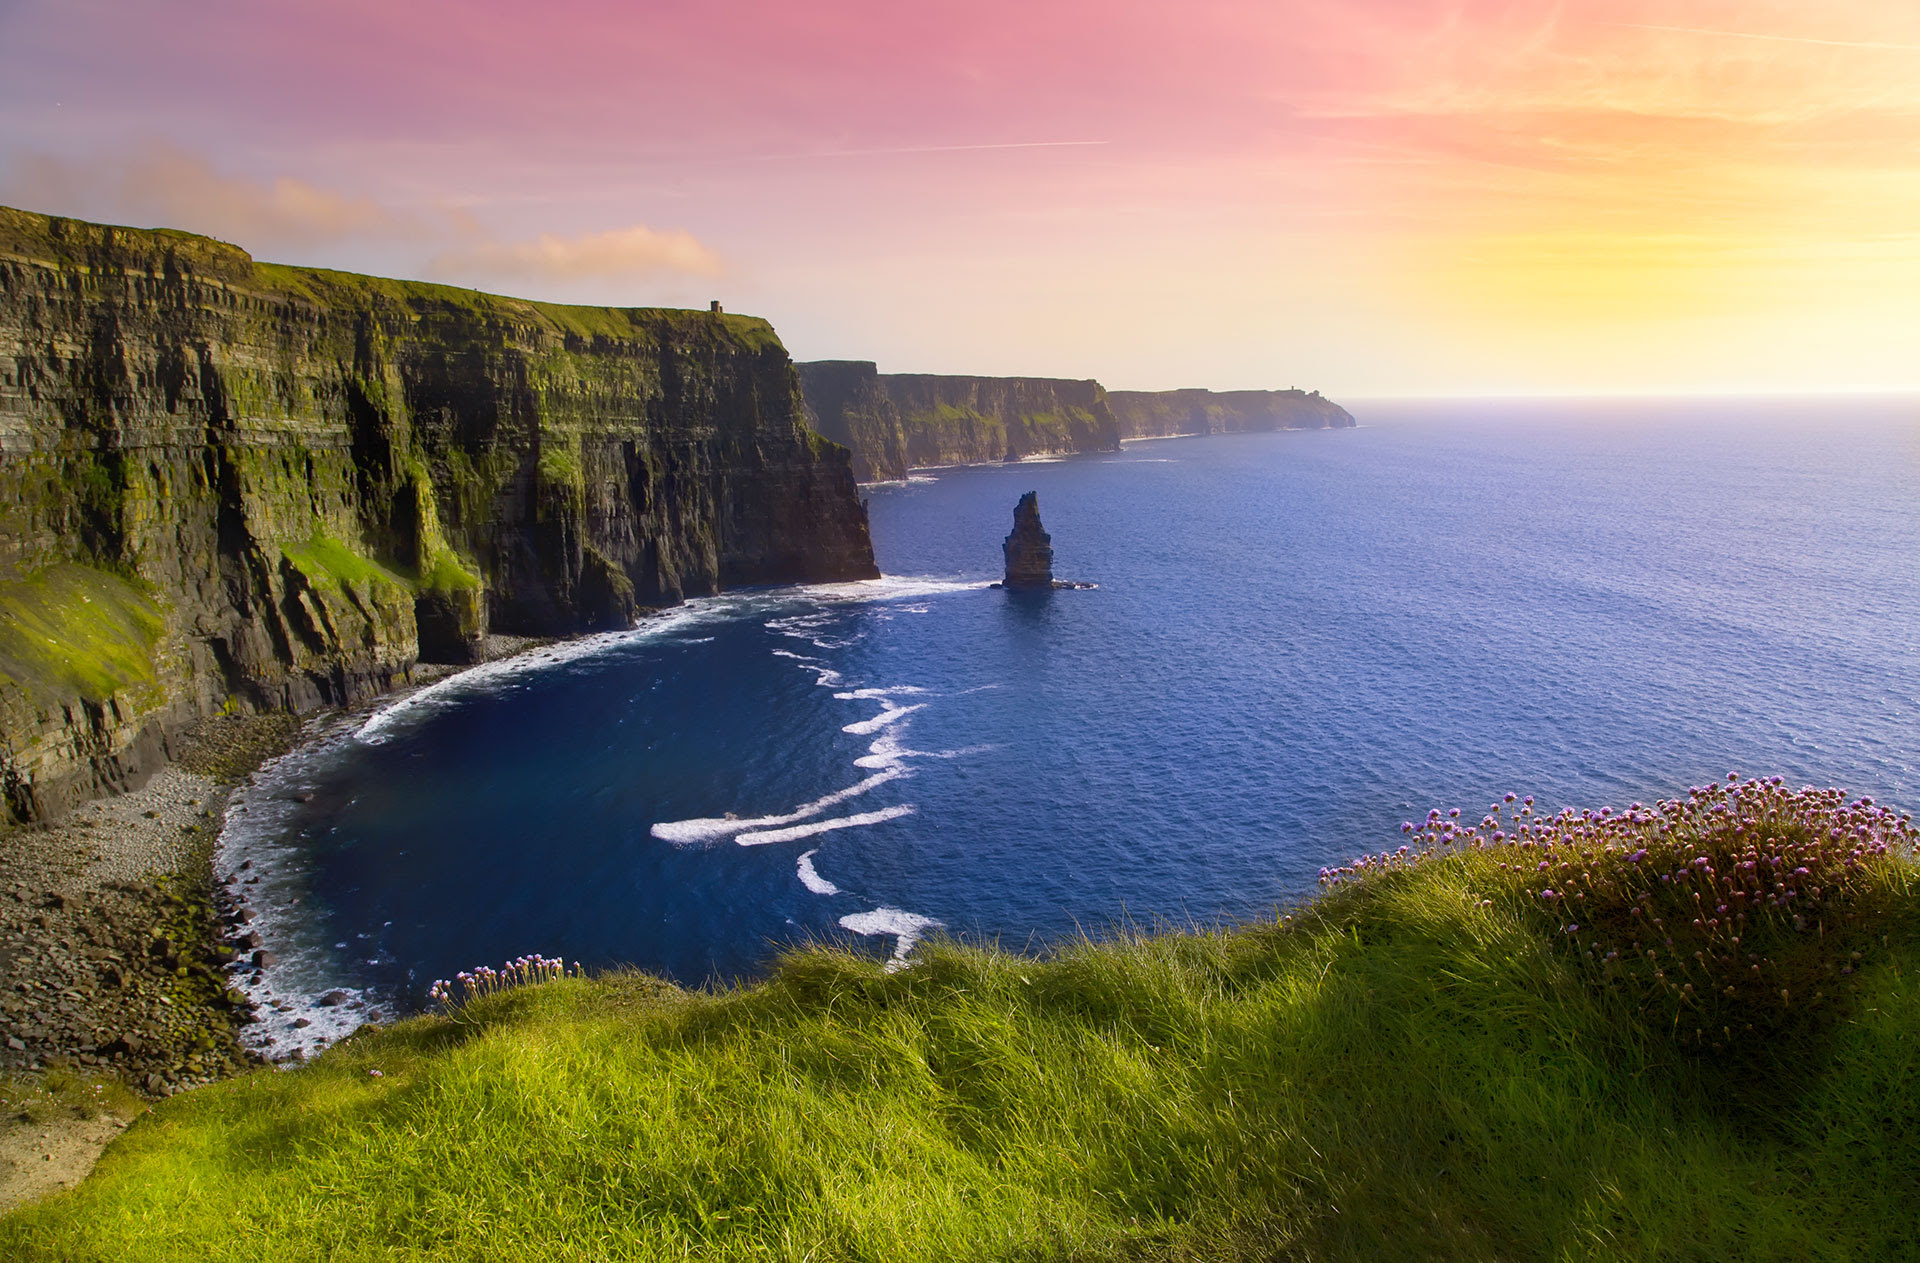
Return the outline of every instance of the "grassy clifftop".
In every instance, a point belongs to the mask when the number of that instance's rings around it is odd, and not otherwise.
[[[239,246],[196,234],[172,229],[143,229],[55,217],[0,206],[0,254],[64,265],[78,275],[120,275],[187,270],[208,280],[226,283],[238,293],[274,302],[303,301],[317,308],[351,312],[384,304],[425,314],[440,310],[499,325],[517,322],[572,338],[626,341],[639,336],[716,336],[747,353],[784,349],[770,323],[758,317],[683,309],[596,307],[542,302],[435,283],[257,261]]]
[[[492,1258],[954,1259],[1501,1258],[1841,1259],[1910,1255],[1920,1221],[1920,909],[1908,823],[1881,809],[1748,782],[1625,813],[1537,818],[1521,804],[1472,824],[1435,815],[1410,847],[1328,875],[1329,891],[1294,918],[1221,932],[1130,936],[1037,959],[937,942],[898,973],[856,954],[819,948],[788,957],[767,983],[724,994],[690,993],[632,974],[509,990],[348,1042],[301,1071],[253,1075],[166,1102],[122,1138],[83,1188],[0,1222],[0,1253],[27,1259]]]

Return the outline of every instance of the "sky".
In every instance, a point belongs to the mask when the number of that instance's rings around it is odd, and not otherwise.
[[[1304,387],[1346,397],[1452,394],[1802,392],[1920,389],[1920,4],[1912,0],[994,0],[550,0],[537,4],[468,0],[0,0],[0,203],[40,212],[207,232],[269,260],[427,279],[553,301],[704,307],[708,299],[772,320],[795,358],[875,359],[883,371],[1096,377],[1112,389]]]

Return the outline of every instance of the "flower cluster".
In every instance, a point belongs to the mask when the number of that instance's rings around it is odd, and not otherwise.
[[[452,1011],[485,997],[517,987],[549,981],[570,976],[583,977],[585,972],[577,961],[569,969],[565,960],[528,954],[510,962],[498,970],[483,965],[457,974],[454,980],[436,980],[428,990],[428,999],[446,1010]]]
[[[1716,1047],[1782,1020],[1790,1011],[1820,1004],[1877,941],[1866,932],[1883,909],[1891,862],[1913,857],[1917,835],[1910,816],[1835,789],[1784,789],[1780,778],[1743,780],[1731,773],[1725,782],[1691,789],[1684,799],[1579,813],[1536,814],[1533,799],[1508,795],[1476,823],[1462,823],[1458,810],[1401,826],[1411,843],[1320,874],[1325,886],[1419,865],[1449,854],[1479,853],[1497,894],[1518,902],[1599,979],[1625,987],[1687,1042]]]

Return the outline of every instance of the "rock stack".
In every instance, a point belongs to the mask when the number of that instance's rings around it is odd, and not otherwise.
[[[1009,589],[1022,588],[1050,589],[1054,587],[1050,538],[1042,526],[1037,506],[1037,493],[1030,491],[1021,498],[1014,512],[1014,527],[1004,543],[1005,567],[1004,586]]]

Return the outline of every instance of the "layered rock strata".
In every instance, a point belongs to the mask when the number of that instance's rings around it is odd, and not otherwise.
[[[1015,509],[1013,529],[1004,541],[1005,568],[1003,586],[1010,589],[1051,589],[1055,586],[1052,570],[1053,556],[1050,537],[1043,528],[1037,506],[1037,492],[1029,491],[1022,496]]]
[[[1201,388],[1158,392],[1107,391],[1096,381],[881,373],[868,361],[816,361],[798,365],[810,419],[820,433],[852,450],[855,475],[862,482],[900,479],[913,467],[996,462],[1026,457],[1115,450],[1123,439],[1270,430],[1352,427],[1355,420],[1345,409],[1317,393],[1297,390],[1212,392]]]
[[[816,361],[796,364],[811,424],[819,433],[851,450],[854,475],[859,482],[894,480],[904,477],[909,466],[906,433],[899,410],[888,393],[873,361]]]
[[[820,433],[853,449],[856,470],[862,481],[898,479],[913,467],[1000,462],[1034,456],[1117,450],[1121,435],[1099,382],[1085,380],[956,376],[921,374],[879,374],[874,363],[861,361],[818,361],[799,365],[807,402]]]
[[[1349,411],[1313,391],[1288,390],[1210,391],[1202,388],[1154,392],[1112,391],[1106,395],[1123,439],[1296,429],[1345,428],[1356,424]]]
[[[847,451],[808,430],[796,371],[769,324],[712,312],[562,307],[441,286],[258,263],[236,247],[190,234],[117,228],[0,209],[0,819],[41,818],[153,768],[187,720],[223,709],[296,709],[351,702],[405,681],[415,660],[470,661],[489,631],[549,636],[628,625],[640,610],[739,584],[846,579],[877,574]]]

